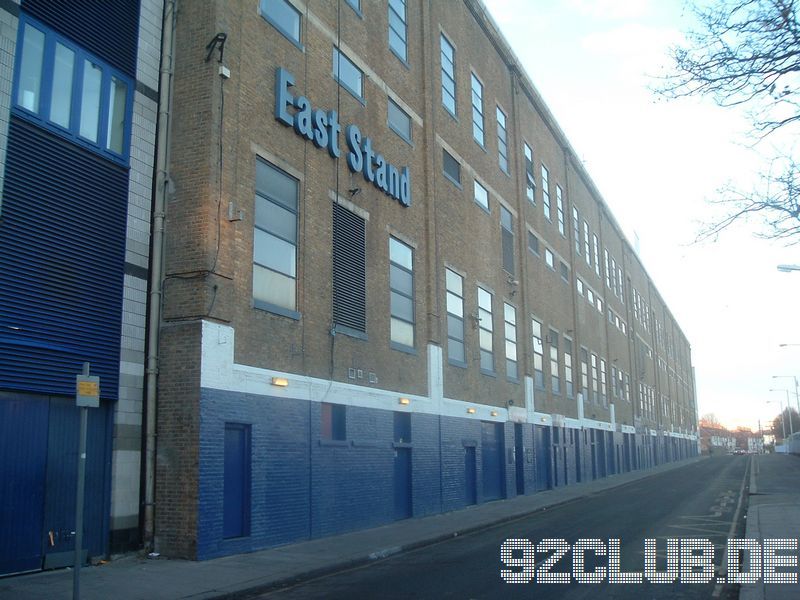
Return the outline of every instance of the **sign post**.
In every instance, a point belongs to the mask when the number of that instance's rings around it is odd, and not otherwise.
[[[76,406],[80,408],[80,423],[76,495],[75,542],[75,548],[73,578],[73,600],[80,600],[80,571],[82,559],[83,517],[86,457],[88,408],[99,408],[99,396],[100,378],[96,376],[90,376],[90,363],[86,362],[83,365],[83,373],[76,376]]]

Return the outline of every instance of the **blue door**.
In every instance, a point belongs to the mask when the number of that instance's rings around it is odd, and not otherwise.
[[[536,471],[535,474],[537,490],[543,490],[550,489],[551,485],[550,472],[551,451],[550,436],[550,427],[534,426],[535,458]]]
[[[250,495],[250,426],[234,423],[225,423],[224,453],[223,508],[223,538],[233,538],[249,535]]]
[[[394,466],[394,518],[398,520],[408,518],[412,516],[412,495],[411,448],[404,447],[395,449]]]
[[[482,433],[481,437],[482,449],[483,500],[486,501],[499,499],[503,497],[503,457],[504,451],[503,447],[502,424],[498,423],[482,422]]]
[[[47,451],[47,430],[49,403],[47,397],[37,397],[0,394],[0,532],[0,575],[40,569],[42,565],[43,551],[42,539],[43,519],[41,508],[44,504]]]
[[[51,397],[50,402],[47,449],[48,458],[47,465],[43,539],[45,552],[44,568],[58,568],[74,564],[75,499],[76,493],[78,440],[80,423],[80,409],[76,407],[74,399]],[[87,453],[85,477],[83,547],[88,556],[101,556],[105,554],[108,537],[108,511],[110,488],[111,424],[110,403],[103,401],[99,408],[88,408],[87,435]]]
[[[472,505],[477,503],[477,497],[476,450],[474,446],[467,446],[465,449],[465,500],[467,505]]]

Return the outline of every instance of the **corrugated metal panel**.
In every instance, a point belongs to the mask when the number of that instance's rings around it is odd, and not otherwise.
[[[333,207],[333,313],[334,323],[346,326],[360,332],[366,332],[366,243],[364,219],[334,202]]]
[[[126,170],[54,136],[18,118],[11,118],[4,191],[3,217],[0,221],[0,387],[69,396],[74,394],[74,378],[85,360],[92,363],[92,373],[101,376],[101,397],[112,399],[117,397],[128,178]]]
[[[22,5],[23,10],[114,66],[131,77],[135,79],[138,38],[139,8],[140,2],[132,0],[74,0],[64,1],[42,0],[23,0]]]

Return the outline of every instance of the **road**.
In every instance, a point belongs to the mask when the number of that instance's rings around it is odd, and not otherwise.
[[[725,577],[725,542],[730,537],[743,537],[749,456],[724,456],[711,458],[530,515],[522,519],[396,556],[361,567],[258,596],[267,599],[439,598],[477,599],[490,598],[599,598],[603,599],[718,598],[732,600],[738,597],[737,586],[717,582]],[[620,540],[620,572],[640,572],[644,570],[645,538],[656,538],[657,570],[666,571],[666,538],[699,538],[709,540],[715,549],[715,571],[709,584],[677,583],[608,584],[608,573],[612,570],[606,554],[613,545],[612,539]],[[501,563],[500,550],[503,541],[514,538],[540,544],[543,539],[564,539],[573,549],[553,565],[552,572],[564,572],[570,584],[540,583],[541,570],[529,583],[506,583],[500,575],[505,568],[510,573],[523,573],[523,566]],[[576,553],[586,557],[586,572],[600,573],[603,584],[577,583],[570,573]],[[589,538],[599,539],[602,545],[597,552],[574,553],[575,541]],[[547,556],[537,545],[534,556],[539,570]],[[510,557],[521,558],[523,551],[518,549]]]

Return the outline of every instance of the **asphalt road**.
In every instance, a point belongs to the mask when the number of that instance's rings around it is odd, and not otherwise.
[[[266,599],[432,598],[482,599],[487,598],[597,598],[601,599],[720,598],[729,600],[738,598],[738,586],[719,583],[725,576],[725,542],[730,537],[743,537],[747,497],[740,499],[748,479],[749,456],[726,456],[711,458],[547,510],[540,511],[522,519],[343,572],[259,596]],[[683,571],[678,571],[678,583],[608,583],[610,571],[643,573],[645,564],[645,538],[656,539],[656,571],[667,571],[667,539],[690,538],[707,539],[714,547],[714,573],[705,567],[711,583],[682,583]],[[569,551],[549,569],[571,582],[566,584],[540,582],[548,576],[542,570],[552,553],[541,552],[544,539],[565,540]],[[511,538],[531,541],[517,543],[528,548],[527,558],[536,559],[535,577],[529,563],[522,565],[523,549],[512,552],[506,565],[501,560],[501,544]],[[603,579],[603,583],[578,583],[573,568],[576,555],[585,556],[585,571]],[[600,539],[599,552],[574,552],[578,539]],[[614,539],[620,540],[620,567],[615,570],[607,557],[610,548],[613,555]],[[522,578],[526,583],[506,583],[500,573],[507,569],[506,578]],[[564,542],[551,542],[551,546],[564,546]]]

